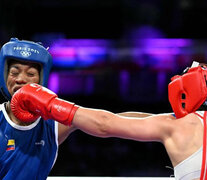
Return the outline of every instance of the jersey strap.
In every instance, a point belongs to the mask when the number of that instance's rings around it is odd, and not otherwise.
[[[203,119],[204,128],[203,139],[203,149],[202,160],[202,164],[201,171],[200,180],[207,180],[207,175],[206,177],[207,168],[206,159],[207,153],[206,155],[207,151],[206,153],[207,140],[206,135],[207,134],[206,129],[207,111],[204,112],[204,117],[200,116],[198,113],[194,113]]]

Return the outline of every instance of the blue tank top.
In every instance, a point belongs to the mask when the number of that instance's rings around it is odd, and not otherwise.
[[[43,180],[47,179],[47,177],[55,161],[57,156],[58,144],[57,138],[58,138],[57,132],[58,123],[52,120],[45,121],[40,118],[29,126],[20,126],[11,121],[5,109],[5,105],[0,103],[0,129],[8,138],[7,150],[0,159],[0,179],[7,180]]]

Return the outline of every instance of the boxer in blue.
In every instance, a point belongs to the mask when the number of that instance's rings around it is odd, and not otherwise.
[[[21,87],[25,84],[35,82],[46,86],[47,84],[49,74],[52,64],[52,58],[48,51],[40,44],[29,41],[20,41],[15,38],[13,38],[1,48],[0,57],[0,87],[2,92],[9,101],[0,105],[0,137],[1,141],[0,146],[0,179],[16,180],[37,179],[46,179],[57,157],[58,143],[58,124],[52,120],[45,122],[41,121],[41,118],[37,118],[36,122],[30,123],[23,123],[13,116],[11,112],[10,103],[11,96]],[[6,148],[1,144],[6,144]]]

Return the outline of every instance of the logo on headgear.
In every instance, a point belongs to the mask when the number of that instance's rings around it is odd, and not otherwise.
[[[20,54],[24,57],[29,57],[31,54],[31,52],[25,51],[20,51]]]

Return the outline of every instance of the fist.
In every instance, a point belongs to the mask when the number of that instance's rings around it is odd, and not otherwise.
[[[47,109],[51,100],[57,97],[57,95],[48,89],[43,87],[43,86],[33,83],[32,84],[28,84],[19,89],[13,96],[11,102],[11,109],[14,115],[20,120],[24,122],[32,122],[36,120],[39,116],[42,116],[44,120],[45,119],[49,119],[48,109]]]
[[[71,125],[71,123],[78,107],[73,103],[57,98],[57,95],[48,89],[40,85],[32,83],[33,84],[28,84],[24,86],[16,92],[15,93],[12,97],[11,102],[11,109],[16,118],[24,122],[32,122],[36,120],[40,115],[44,120],[51,119],[55,120],[65,125]]]

